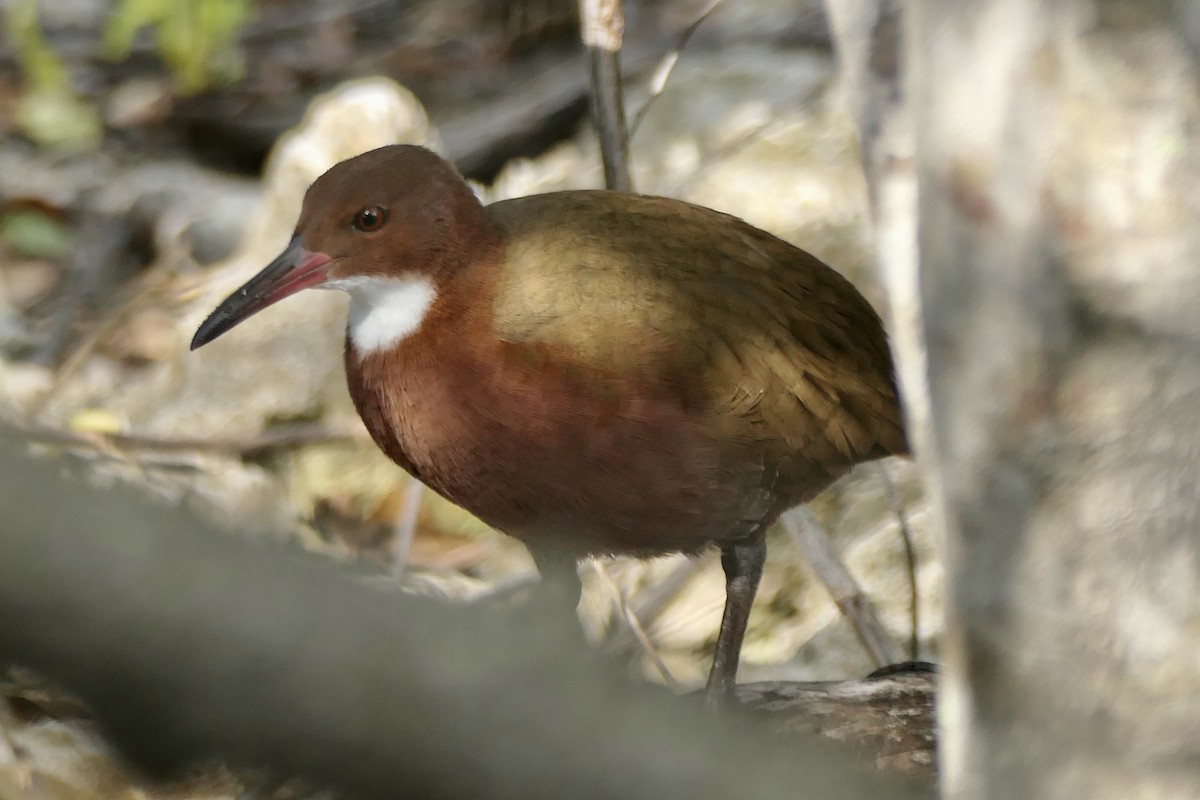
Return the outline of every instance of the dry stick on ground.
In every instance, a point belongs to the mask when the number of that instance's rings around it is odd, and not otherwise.
[[[681,687],[669,670],[640,621],[629,607],[625,595],[612,577],[605,564],[600,559],[592,559],[592,566],[601,581],[611,593],[617,611],[666,683],[673,691],[680,692]]]
[[[663,92],[678,62],[683,50],[701,24],[713,13],[724,0],[713,0],[681,34],[674,48],[661,61],[650,81],[650,94],[635,115],[630,125],[629,134],[630,139],[634,136],[649,110]]]
[[[644,590],[639,598],[631,598],[629,604],[632,615],[646,627],[653,625],[665,607],[675,598],[696,572],[698,568],[698,561],[692,557],[681,560],[666,576],[659,579]],[[616,653],[624,651],[636,643],[632,630],[624,625],[613,629],[605,646],[608,652]]]
[[[69,349],[60,366],[55,370],[50,385],[38,394],[36,401],[30,404],[26,416],[26,420],[36,420],[41,412],[48,407],[67,383],[83,366],[96,350],[103,338],[119,325],[119,315],[109,315],[103,319],[94,321],[85,332],[81,333],[77,343]]]
[[[541,577],[537,570],[531,567],[530,570],[501,578],[491,583],[468,599],[468,603],[483,604],[518,592],[535,585],[541,581]]]
[[[623,0],[580,0],[580,12],[582,39],[588,50],[590,67],[592,109],[599,136],[606,188],[621,191],[634,191],[629,162],[629,145],[625,117],[620,67],[620,52],[624,29]]]
[[[883,464],[876,464],[878,474],[886,492],[889,504],[895,513],[905,552],[906,566],[909,581],[910,625],[909,658],[913,661],[919,660],[920,614],[919,605],[919,588],[917,574],[917,559],[913,535],[904,509],[895,486]]]
[[[824,584],[838,607],[851,624],[877,667],[899,662],[902,656],[880,621],[873,604],[844,565],[827,533],[806,507],[798,507],[787,512],[781,517],[781,521],[795,541],[807,560]]]
[[[393,574],[398,580],[403,577],[407,569],[408,560],[425,488],[424,483],[411,476],[404,492],[401,506],[395,526],[395,535],[392,548]]]
[[[351,430],[316,424],[297,424],[271,428],[256,436],[243,438],[199,437],[168,438],[136,434],[106,433],[81,433],[68,430],[41,426],[11,426],[0,424],[0,431],[26,442],[82,448],[101,451],[142,450],[163,451],[190,451],[228,453],[244,458],[251,458],[273,450],[333,441],[348,441],[363,438]]]
[[[640,599],[635,599],[630,605],[637,616],[648,623],[652,623],[666,606],[670,603],[687,584],[699,568],[699,561],[692,556],[683,559],[664,577],[653,586],[647,588]]]

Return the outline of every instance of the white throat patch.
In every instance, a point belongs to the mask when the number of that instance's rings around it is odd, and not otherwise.
[[[359,276],[327,282],[320,287],[346,291],[350,296],[348,320],[348,336],[361,357],[392,347],[419,329],[436,296],[436,291],[431,280],[424,276],[411,275],[397,278]]]

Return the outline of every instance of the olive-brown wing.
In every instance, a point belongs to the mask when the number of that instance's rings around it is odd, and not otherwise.
[[[635,375],[676,387],[682,402],[711,416],[713,427],[728,446],[730,471],[743,469],[739,459],[753,459],[784,505],[805,500],[858,461],[907,451],[886,338],[876,312],[844,277],[807,253],[732,216],[674,200],[598,191],[538,195],[489,206],[492,216],[508,231],[506,266],[499,275],[494,310],[496,332],[502,339],[548,345],[597,370],[621,376]]]

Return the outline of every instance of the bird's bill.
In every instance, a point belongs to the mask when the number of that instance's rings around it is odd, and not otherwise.
[[[301,246],[300,237],[296,236],[279,256],[220,304],[199,327],[189,349],[194,350],[210,342],[265,308],[303,289],[318,285],[327,280],[327,268],[332,258],[323,253],[307,251]]]

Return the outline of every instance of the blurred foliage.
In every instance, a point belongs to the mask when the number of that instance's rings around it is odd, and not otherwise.
[[[138,31],[147,26],[154,28],[158,48],[170,67],[180,92],[189,93],[201,90],[213,83],[237,80],[242,75],[242,62],[236,45],[237,33],[250,16],[252,0],[122,0],[104,31],[103,52],[108,59],[121,60],[129,55]]]
[[[120,60],[129,56],[139,30],[153,28],[157,47],[170,68],[178,91],[191,94],[214,84],[237,80],[242,74],[242,60],[237,45],[237,33],[251,15],[253,0],[120,0],[103,30],[102,52],[107,59]],[[40,146],[73,150],[97,146],[104,132],[98,109],[74,92],[66,66],[45,40],[38,19],[38,0],[11,0],[7,5],[7,29],[26,82],[14,121],[24,134]]]
[[[98,109],[79,99],[72,88],[65,66],[44,40],[37,18],[37,0],[11,0],[8,6],[8,24],[9,34],[19,62],[25,74],[27,84],[16,109],[15,123],[28,137],[41,146],[69,149],[83,149],[98,144],[103,133]]]
[[[8,252],[24,257],[42,258],[57,260],[65,257],[71,246],[71,230],[67,224],[42,211],[35,209],[17,209],[0,216],[0,242]]]

